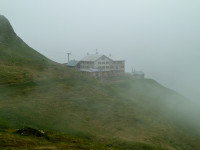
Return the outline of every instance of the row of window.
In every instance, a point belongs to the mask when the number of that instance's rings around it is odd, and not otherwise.
[[[98,64],[109,64],[109,62],[98,62]]]
[[[108,69],[111,68],[109,69],[117,68],[115,69],[124,68],[124,66],[119,66],[121,67],[115,66],[117,67],[111,66],[98,66],[98,68],[101,68],[106,69],[104,68]]]
[[[84,64],[93,64],[93,62],[89,61],[84,61],[80,63]]]
[[[124,64],[124,62],[122,61],[117,61],[119,62],[115,61],[117,62],[114,61],[114,64]],[[111,64],[108,62],[98,62],[98,64]]]
[[[124,66],[115,66],[117,67],[111,66],[98,66],[99,69],[117,69],[117,70],[121,68],[124,69]],[[81,65],[81,68],[88,68],[86,69],[91,68],[93,67],[91,66],[87,66]]]
[[[94,62],[90,61],[83,61],[80,63],[85,64],[94,64]],[[124,64],[124,62],[122,61],[115,61],[112,63],[117,64]],[[103,62],[98,62],[98,64],[110,64],[109,61],[104,62],[106,61],[101,61]]]
[[[106,69],[104,68],[108,69],[111,67],[108,66],[98,66],[99,69]]]

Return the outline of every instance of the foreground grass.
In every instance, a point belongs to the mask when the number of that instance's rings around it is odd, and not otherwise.
[[[18,150],[19,149],[58,149],[79,150],[79,149],[86,150],[135,150],[133,149],[140,150],[163,150],[165,149],[160,147],[141,143],[128,142],[100,139],[102,140],[98,140],[95,138],[81,138],[74,136],[65,134],[48,132],[47,134],[49,138],[48,141],[45,137],[27,136],[18,135],[18,134],[14,132],[17,130],[11,129],[9,130],[1,130],[0,133],[0,149]]]
[[[14,130],[5,130],[5,132],[1,132],[1,141],[0,145],[6,148],[23,148],[25,149],[49,147],[59,149],[137,149],[162,149],[160,146],[170,149],[192,150],[199,148],[199,138],[187,129],[186,130],[181,126],[161,113],[165,110],[161,103],[165,95],[174,95],[172,100],[179,98],[176,93],[162,87],[153,80],[143,80],[125,79],[112,82],[100,83],[97,81],[85,78],[83,81],[82,77],[74,79],[73,77],[64,77],[66,78],[43,80],[2,86],[0,89],[0,128],[8,129],[15,128],[21,128],[24,126],[31,126],[35,128],[42,129],[53,132],[47,134],[51,137],[49,141],[45,139],[30,137],[22,137],[13,133]],[[73,139],[78,140],[78,143],[74,143]]]

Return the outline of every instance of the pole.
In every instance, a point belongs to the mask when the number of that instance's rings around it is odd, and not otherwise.
[[[71,53],[67,53],[68,55],[68,64],[69,62],[69,55],[71,55]]]

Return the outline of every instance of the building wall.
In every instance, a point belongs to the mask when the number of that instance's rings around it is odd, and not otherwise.
[[[107,57],[103,55],[103,56],[98,59],[99,60],[93,61],[80,61],[79,65],[80,67],[80,71],[85,69],[89,69],[91,68],[100,70],[101,71],[93,72],[81,72],[84,74],[98,78],[100,77],[117,76],[121,75],[125,73],[125,61],[114,61]]]
[[[80,69],[85,69],[94,68],[94,62],[88,61],[80,61]]]
[[[94,64],[94,67],[98,69],[102,69],[104,71],[110,71],[110,65],[112,64],[112,60],[111,60],[105,56],[103,56],[97,60]]]
[[[111,71],[122,73],[126,72],[125,71],[125,61],[113,61],[111,65]]]

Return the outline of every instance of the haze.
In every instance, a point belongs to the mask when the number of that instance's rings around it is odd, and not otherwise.
[[[0,0],[0,13],[9,19],[15,31],[27,44],[54,61],[61,63],[67,62],[67,52],[72,52],[71,59],[79,59],[83,57],[88,53],[94,53],[97,48],[98,52],[106,55],[111,54],[126,60],[126,71],[131,72],[132,68],[144,71],[148,78],[152,78],[166,86],[179,92],[184,95],[193,99],[199,99],[200,71],[199,67],[200,61],[200,10],[199,11],[200,1],[196,0],[191,1],[185,0],[94,0],[41,0]]]

